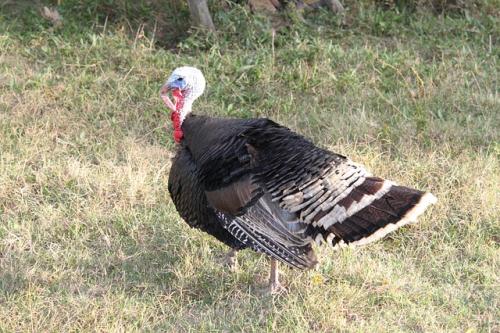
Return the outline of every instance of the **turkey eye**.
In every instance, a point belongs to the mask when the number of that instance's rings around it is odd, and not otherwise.
[[[179,80],[179,82],[183,80],[182,76],[181,78],[180,76],[177,80],[178,82]]]

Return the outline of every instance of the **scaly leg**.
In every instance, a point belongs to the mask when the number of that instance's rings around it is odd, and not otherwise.
[[[286,291],[286,289],[280,284],[279,279],[278,261],[276,259],[272,258],[271,259],[271,268],[269,282],[269,288],[268,292],[271,294],[277,294]]]

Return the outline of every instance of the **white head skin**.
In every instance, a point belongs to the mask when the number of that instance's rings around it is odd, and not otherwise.
[[[167,107],[174,112],[179,112],[180,118],[180,122],[182,123],[187,115],[191,112],[192,104],[197,98],[203,94],[206,84],[205,78],[200,70],[196,68],[187,66],[183,66],[175,69],[161,89],[161,96]],[[168,96],[169,91],[172,91],[175,103],[172,102]]]

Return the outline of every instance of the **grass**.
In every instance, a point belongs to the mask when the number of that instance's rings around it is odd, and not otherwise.
[[[0,6],[0,332],[84,331],[259,332],[351,331],[382,332],[418,331],[495,332],[500,331],[499,244],[500,120],[498,86],[498,20],[495,9],[498,2],[488,0],[476,13],[440,15],[419,11],[379,10],[369,2],[349,3],[345,18],[332,17],[326,12],[315,13],[272,35],[265,20],[248,14],[241,6],[231,5],[213,16],[220,30],[217,36],[169,30],[176,22],[164,17],[162,37],[155,33],[148,2],[130,9],[118,1],[118,12],[102,15],[110,1],[89,1],[86,6],[68,0],[59,2],[64,24],[54,28],[33,7],[15,3]],[[166,185],[174,146],[170,131],[162,128],[168,120],[157,91],[172,69],[184,63],[200,67],[208,79],[208,91],[195,108],[201,113],[239,117],[268,116],[313,139],[317,144],[346,155],[368,167],[375,174],[434,193],[440,200],[415,226],[405,228],[366,248],[333,252],[326,248],[319,249],[323,261],[317,270],[303,272],[283,267],[283,279],[290,293],[275,298],[259,296],[258,290],[265,282],[269,262],[261,256],[246,250],[239,254],[240,271],[229,273],[218,262],[226,249],[209,236],[187,227],[179,218],[169,198]],[[181,19],[187,15],[185,5],[176,4]]]

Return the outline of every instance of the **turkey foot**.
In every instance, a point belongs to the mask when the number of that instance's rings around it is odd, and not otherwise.
[[[226,254],[224,257],[223,261],[223,265],[229,268],[229,270],[233,272],[237,271],[238,267],[237,254],[237,250],[235,249],[230,249]]]
[[[284,293],[287,291],[285,287],[283,287],[279,281],[279,276],[278,263],[276,259],[272,258],[271,261],[271,269],[270,273],[269,284],[267,288],[266,289],[266,293],[270,295],[275,295],[279,294]]]

